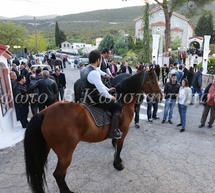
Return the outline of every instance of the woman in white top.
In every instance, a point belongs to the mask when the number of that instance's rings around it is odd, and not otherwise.
[[[182,84],[179,91],[178,100],[178,108],[180,116],[180,124],[176,125],[179,126],[177,127],[182,126],[181,130],[180,131],[180,132],[184,132],[185,130],[186,120],[186,116],[187,108],[188,104],[190,104],[192,97],[192,93],[191,88],[188,87],[188,83],[187,79],[183,78],[182,80]]]

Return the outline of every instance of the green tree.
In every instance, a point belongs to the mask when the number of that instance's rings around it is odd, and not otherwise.
[[[121,55],[126,54],[124,53],[128,52],[128,40],[127,38],[122,36],[123,37],[121,37],[115,42],[114,49],[116,53],[116,54]]]
[[[66,41],[67,38],[66,37],[65,33],[59,29],[58,21],[57,23],[56,21],[55,30],[55,40],[56,46],[60,47],[61,43],[65,41]]]
[[[209,35],[213,36],[214,31],[213,30],[213,17],[211,13],[205,13],[205,14],[201,16],[199,20],[195,29],[195,33],[197,36],[201,36],[204,37],[204,35]]]
[[[43,35],[44,34],[39,33],[37,34],[38,46],[38,50],[41,52],[46,51],[49,45],[48,44],[47,38],[46,40]],[[36,52],[35,36],[35,34],[33,34],[29,36],[27,41],[26,43],[26,47],[30,50],[34,52]]]
[[[174,50],[178,50],[178,47],[180,47],[182,42],[182,41],[181,37],[177,36],[177,37],[174,38],[176,39],[171,38],[171,48]]]
[[[143,22],[144,23],[143,27],[144,31],[143,46],[144,50],[142,51],[144,51],[143,56],[143,62],[146,63],[150,63],[151,58],[150,47],[149,42],[150,44],[150,38],[149,23],[149,3],[146,3],[146,6],[145,6]]]
[[[129,35],[128,38],[128,46],[129,50],[134,49],[135,46],[134,43],[133,39],[131,35]]]
[[[100,44],[98,49],[101,51],[102,50],[105,48],[109,48],[111,51],[114,47],[115,41],[114,42],[114,37],[112,35],[108,34],[104,37],[104,38]]]
[[[27,29],[21,25],[18,25],[13,22],[9,21],[5,22],[4,20],[4,22],[0,22],[0,40],[1,44],[8,45],[12,48],[16,45],[19,46],[23,46],[25,45],[25,41],[28,34],[29,33]]]

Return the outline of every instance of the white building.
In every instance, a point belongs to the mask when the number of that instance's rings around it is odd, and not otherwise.
[[[75,54],[78,54],[78,50],[81,49],[83,53],[88,53],[92,51],[93,50],[97,49],[97,47],[91,44],[79,43],[71,43],[67,41],[63,42],[61,44],[61,51]]]
[[[11,84],[10,79],[9,70],[7,62],[7,59],[10,59],[12,55],[11,54],[8,50],[8,47],[0,44],[0,135],[4,132],[13,128],[16,120],[15,119],[15,110],[13,102],[13,98]]]
[[[191,20],[186,18],[186,17],[175,12],[173,12],[171,19],[171,38],[174,40],[177,36],[180,37],[180,38],[182,42],[181,47],[189,48],[189,39],[193,36],[194,30],[194,26]],[[153,9],[150,13],[149,21],[150,27],[152,34],[159,34],[164,40],[165,32],[165,18],[164,13],[162,8],[155,8],[157,9]],[[135,37],[138,39],[143,39],[143,16],[138,18],[134,20],[136,22],[135,29]]]
[[[103,38],[96,38],[96,45],[98,48],[101,42],[102,42]]]

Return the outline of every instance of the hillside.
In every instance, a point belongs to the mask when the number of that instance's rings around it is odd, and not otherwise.
[[[134,34],[134,30],[135,24],[133,20],[143,14],[143,6],[136,6],[134,7],[130,7],[117,9],[101,10],[83,13],[60,16],[51,19],[47,19],[43,16],[41,21],[41,17],[38,17],[37,24],[37,29],[42,32],[49,34],[48,37],[53,35],[55,26],[55,22],[58,21],[60,28],[69,36],[77,37],[81,34],[82,37],[87,36],[91,36],[87,39],[92,39],[99,36],[103,36],[106,32],[116,33],[120,30],[124,30],[129,33]],[[199,18],[205,10],[210,11],[214,14],[214,19],[215,17],[215,12],[213,11],[215,8],[215,0],[213,3],[208,5],[204,8],[197,8],[192,11],[188,10],[186,6],[179,8],[176,12],[180,13],[186,16],[192,20],[195,25]],[[34,23],[33,19],[27,19],[32,17],[27,16],[22,20],[19,20],[23,18],[21,17],[11,19],[17,23],[21,24],[27,28],[28,30],[33,31],[34,29]],[[215,23],[215,18],[213,22]]]
[[[60,28],[65,31],[69,33],[72,32],[88,31],[113,28],[114,29],[120,29],[131,30],[134,28],[134,24],[133,19],[137,17],[143,13],[142,9],[144,9],[141,7],[131,7],[127,8],[115,9],[106,10],[102,10],[82,13],[78,14],[74,14],[62,16],[59,16],[53,19],[45,20],[40,20],[36,21],[38,22],[37,26],[39,30],[40,31],[45,32],[49,32],[53,30],[55,26],[55,22],[58,21]],[[21,20],[17,20],[17,17],[15,22],[16,22],[21,24],[31,31],[35,30],[34,29],[34,24],[33,20]]]

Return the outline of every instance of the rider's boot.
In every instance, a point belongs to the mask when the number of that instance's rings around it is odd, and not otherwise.
[[[110,127],[109,136],[109,138],[117,139],[121,139],[122,135],[122,133],[118,128],[118,123],[120,115],[120,113],[114,113],[112,116]]]

